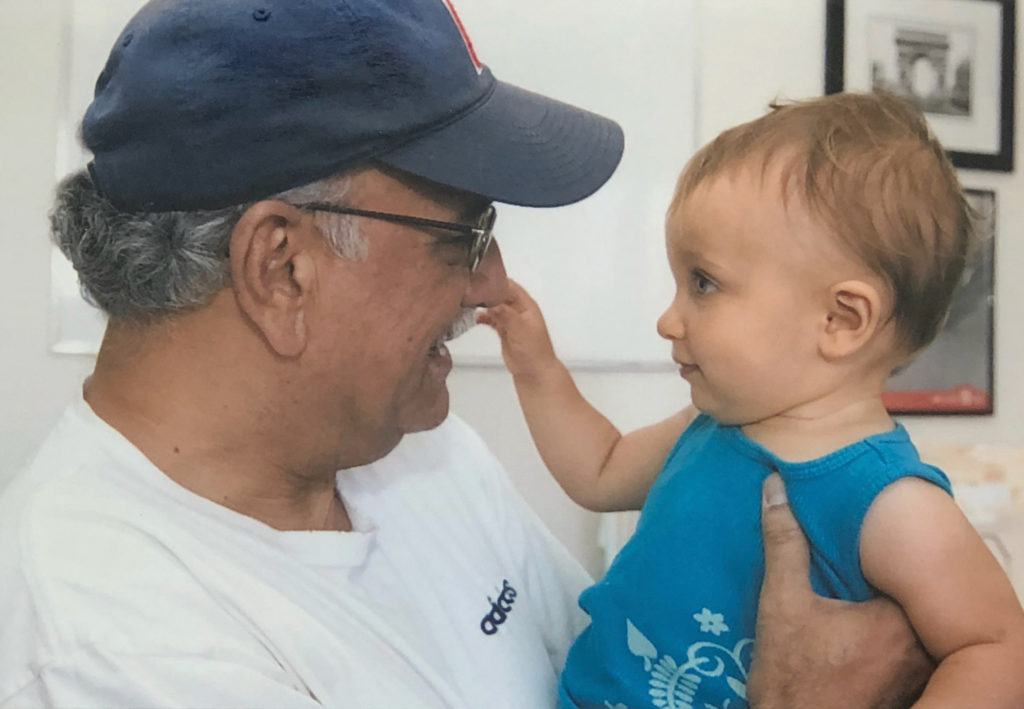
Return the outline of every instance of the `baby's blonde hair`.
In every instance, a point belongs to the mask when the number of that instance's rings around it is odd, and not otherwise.
[[[770,166],[782,169],[782,200],[795,195],[813,218],[838,240],[839,244],[885,280],[889,288],[899,349],[910,356],[932,341],[941,328],[971,248],[974,217],[954,169],[917,108],[889,93],[849,93],[783,104],[772,104],[769,114],[725,131],[693,155],[679,179],[669,214],[702,183],[725,172],[759,166],[762,177]]]

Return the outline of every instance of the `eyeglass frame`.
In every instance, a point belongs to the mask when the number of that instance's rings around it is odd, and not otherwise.
[[[493,240],[493,231],[497,214],[494,204],[489,204],[480,217],[475,226],[454,222],[450,222],[399,214],[348,207],[325,202],[309,202],[292,205],[297,208],[312,212],[317,211],[370,218],[399,224],[453,231],[465,236],[471,236],[473,240],[469,243],[468,262],[470,275],[475,272]]]

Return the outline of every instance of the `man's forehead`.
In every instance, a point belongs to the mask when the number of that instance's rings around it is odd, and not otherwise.
[[[382,176],[388,180],[396,182],[413,193],[451,210],[456,214],[467,216],[479,214],[491,201],[482,196],[423,178],[379,163],[376,163],[360,171],[359,175],[364,176],[375,174],[378,179],[360,180],[357,175],[357,185],[361,184],[367,190],[374,190],[374,184],[380,184],[378,177]],[[363,191],[357,186],[356,193]]]

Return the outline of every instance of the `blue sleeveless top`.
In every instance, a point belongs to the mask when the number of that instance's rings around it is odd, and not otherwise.
[[[940,470],[921,461],[903,426],[869,437],[815,460],[796,463],[782,461],[734,427],[723,426],[701,413],[681,435],[647,497],[634,535],[618,554],[604,578],[583,592],[579,602],[592,621],[572,645],[559,684],[559,707],[594,709],[746,709],[745,686],[752,653],[758,596],[765,569],[760,530],[761,487],[764,478],[775,469],[782,475],[792,509],[810,542],[812,587],[823,596],[860,602],[874,595],[862,574],[859,559],[859,535],[862,521],[872,501],[884,487],[904,476],[922,477],[950,492],[950,482]]]

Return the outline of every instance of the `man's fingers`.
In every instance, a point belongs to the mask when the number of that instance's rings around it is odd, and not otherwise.
[[[803,591],[811,592],[809,573],[809,552],[806,538],[790,509],[782,479],[774,472],[766,478],[763,488],[761,519],[765,560],[765,575],[762,591],[762,599],[769,595],[777,602]]]

